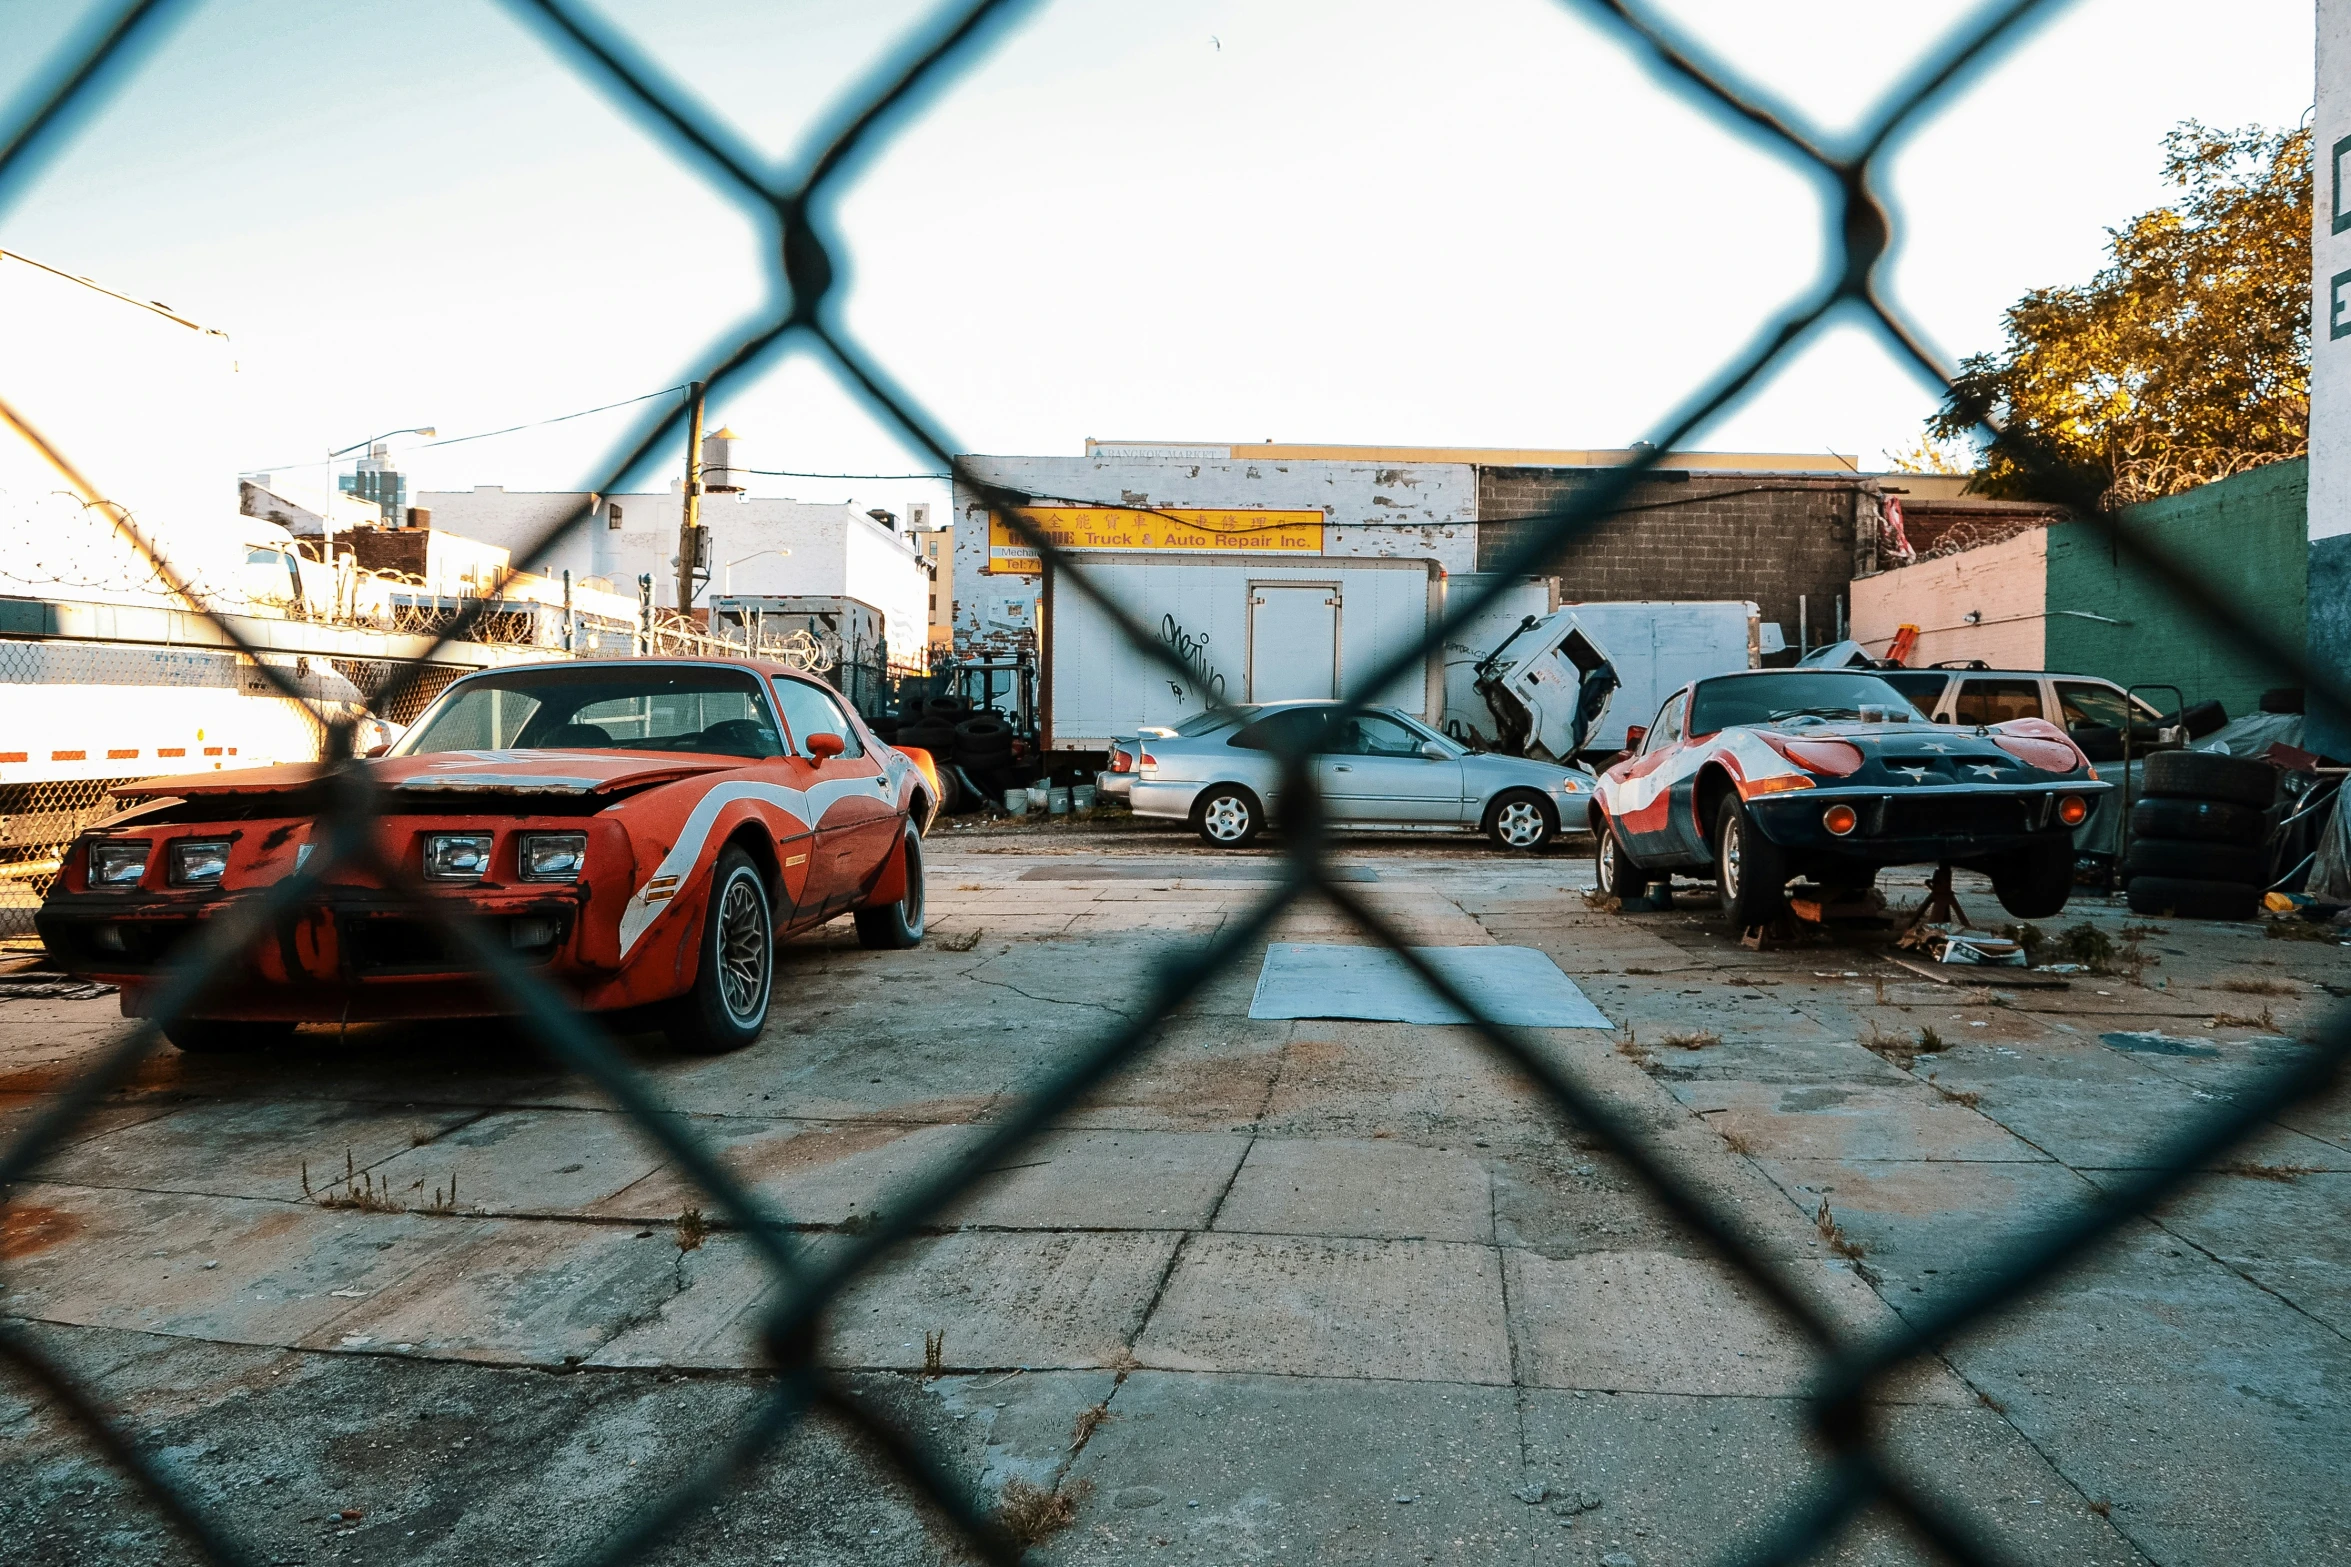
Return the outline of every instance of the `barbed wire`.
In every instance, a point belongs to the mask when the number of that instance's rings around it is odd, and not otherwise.
[[[0,1192],[10,1191],[156,1047],[160,1028],[185,1016],[206,982],[344,869],[376,878],[458,947],[552,1058],[597,1084],[723,1216],[781,1288],[760,1326],[775,1379],[689,1476],[635,1514],[586,1559],[599,1565],[638,1559],[818,1408],[870,1438],[873,1450],[985,1560],[1015,1562],[1021,1549],[921,1437],[861,1397],[816,1353],[822,1313],[987,1171],[1004,1165],[1105,1079],[1154,1048],[1165,1020],[1252,952],[1301,897],[1323,899],[1463,1014],[1483,1048],[1536,1082],[1553,1108],[1625,1164],[1678,1222],[1747,1281],[1816,1354],[1809,1423],[1830,1454],[1824,1476],[1797,1492],[1767,1529],[1726,1549],[1725,1560],[1777,1564],[1815,1553],[1867,1506],[1883,1506],[1933,1548],[1962,1563],[1999,1563],[2007,1554],[1985,1523],[1886,1452],[1864,1410],[1872,1390],[1952,1337],[1993,1322],[2191,1179],[2273,1114],[2331,1081],[2351,1044],[2338,1016],[2299,1057],[2246,1084],[2090,1203],[2005,1247],[1964,1285],[1865,1335],[1838,1326],[1798,1277],[1662,1152],[1642,1126],[1523,1031],[1494,1023],[1413,950],[1391,919],[1332,872],[1320,802],[1302,750],[1279,751],[1286,831],[1277,884],[1207,941],[1163,960],[1122,1022],[1052,1062],[969,1144],[881,1195],[873,1223],[819,1255],[798,1247],[786,1215],[729,1171],[614,1047],[605,1030],[456,905],[434,897],[375,849],[376,790],[337,729],[323,748],[337,766],[321,850],[296,874],[227,909],[161,974],[149,1015],[45,1103],[0,1154]],[[798,158],[773,167],[611,24],[566,0],[508,0],[596,88],[758,223],[767,296],[761,308],[690,362],[711,394],[793,352],[806,353],[1032,550],[1056,583],[1088,599],[1139,656],[1189,683],[1193,671],[1025,512],[1049,501],[978,473],[938,421],[849,334],[837,313],[834,208],[884,142],[1025,9],[1009,0],[946,8],[893,53]],[[2055,0],[2010,0],[1977,11],[1915,65],[1849,139],[1822,136],[1672,28],[1623,0],[1580,0],[1672,90],[1814,179],[1830,241],[1823,273],[1665,420],[1651,442],[1521,528],[1484,586],[1458,596],[1420,639],[1359,681],[1346,705],[1354,712],[1575,540],[1623,510],[1641,479],[1831,321],[1857,319],[1924,382],[1947,391],[1950,373],[1889,297],[1881,276],[1895,220],[1871,183],[1884,158],[1933,109],[2057,8]],[[157,30],[165,0],[139,0],[49,69],[0,149],[0,206]],[[199,1553],[219,1564],[252,1561],[251,1553],[105,1416],[88,1386],[14,1328],[2,1328],[0,1355],[138,1484]],[[2341,684],[2243,606],[2225,600],[2155,541],[2089,518],[2162,587],[2338,704]],[[643,415],[582,493],[616,494],[679,434],[684,409]],[[427,659],[498,612],[495,586],[427,629],[433,644],[389,683],[422,679]],[[19,420],[0,410],[174,585],[178,581],[128,520]],[[714,639],[657,617],[645,633],[655,653]],[[535,560],[591,514],[584,504],[513,554]]]

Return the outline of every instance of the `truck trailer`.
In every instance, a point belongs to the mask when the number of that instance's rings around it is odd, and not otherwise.
[[[1436,562],[1418,558],[1265,555],[1194,556],[1104,550],[1084,556],[1084,573],[1154,637],[1181,668],[1147,657],[1083,590],[1048,574],[1044,596],[1045,683],[1040,703],[1048,751],[1100,752],[1147,726],[1173,726],[1219,702],[1236,704],[1361,695],[1439,726],[1444,713],[1445,683],[1442,650],[1421,653],[1384,691],[1360,690],[1379,665],[1416,646],[1443,610],[1446,583]]]

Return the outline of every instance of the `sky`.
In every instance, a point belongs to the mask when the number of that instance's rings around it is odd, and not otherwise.
[[[863,161],[832,212],[847,330],[968,452],[1077,454],[1089,438],[1595,448],[1646,438],[1811,283],[1823,260],[1820,186],[1666,86],[1589,7],[1552,0],[1047,1],[1029,6]],[[29,178],[0,189],[0,244],[228,333],[238,388],[220,471],[288,471],[385,430],[431,424],[448,440],[674,387],[767,304],[763,229],[614,102],[518,10],[477,0],[219,0],[182,6],[165,36]],[[2113,226],[2162,201],[2160,138],[2176,122],[2295,124],[2312,98],[2309,0],[2233,0],[2225,15],[2187,0],[2082,0],[2037,25],[1894,150],[1880,185],[1899,214],[1890,288],[1946,360],[1998,346],[2001,311],[2029,289],[2088,277]],[[603,3],[601,13],[779,169],[933,13],[906,0]],[[1675,0],[1654,10],[1827,134],[1848,133],[1972,8],[1939,0]],[[1935,396],[1874,337],[1851,325],[1826,331],[1689,444],[1707,449],[1850,453],[1869,469],[1915,442]],[[773,361],[710,405],[760,469],[893,476],[934,466],[804,352]],[[413,488],[585,488],[653,403],[481,441],[394,441]],[[0,102],[20,102],[40,64],[111,7],[0,0]],[[757,492],[900,508],[944,493],[923,480],[760,478]],[[665,488],[674,459],[631,488]]]

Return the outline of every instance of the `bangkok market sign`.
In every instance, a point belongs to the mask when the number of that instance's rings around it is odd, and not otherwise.
[[[1223,509],[1154,509],[1097,507],[1024,507],[1018,513],[1062,549],[1080,551],[1322,553],[1324,514],[1319,510]],[[988,572],[1033,575],[1042,573],[1041,557],[1002,516],[991,514]]]

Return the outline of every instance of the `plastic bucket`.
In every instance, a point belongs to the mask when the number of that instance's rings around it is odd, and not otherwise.
[[[1066,815],[1071,809],[1071,791],[1066,788],[1056,788],[1049,791],[1048,811],[1052,815]]]
[[[1029,810],[1043,812],[1049,809],[1049,787],[1044,783],[1029,785],[1025,792]]]
[[[1097,795],[1096,786],[1091,784],[1074,785],[1071,791],[1071,801],[1073,809],[1080,812],[1089,811],[1095,807]]]
[[[1030,802],[1029,793],[1025,788],[1006,790],[1003,800],[1004,807],[1008,813],[1014,816],[1024,816],[1030,811]]]

